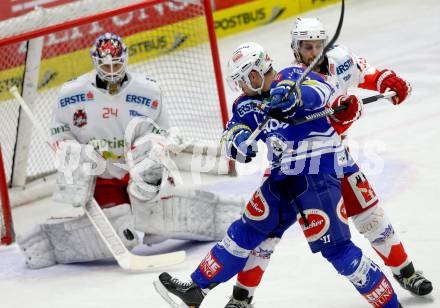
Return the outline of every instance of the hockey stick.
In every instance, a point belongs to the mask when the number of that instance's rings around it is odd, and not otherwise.
[[[331,48],[338,38],[342,28],[344,16],[345,8],[345,4],[344,0],[341,0],[341,10],[339,20],[336,31],[334,35],[330,41],[326,44],[322,51],[310,64],[304,71],[295,83],[295,87],[292,87],[286,95],[284,96],[283,101],[287,101],[293,93],[297,93],[297,98],[299,101],[299,105],[302,105],[301,94],[300,88],[302,83],[310,72],[311,72],[329,49]],[[250,146],[265,127],[272,117],[270,113],[257,128],[248,138],[245,143],[246,146]]]
[[[122,268],[126,270],[137,271],[154,270],[158,268],[169,266],[181,263],[185,260],[185,252],[181,251],[151,256],[143,256],[132,254],[124,245],[111,224],[94,198],[83,207],[84,211],[109,250],[120,266]],[[55,150],[51,144],[42,126],[34,116],[31,110],[20,94],[17,88],[15,86],[9,89],[10,91],[20,105],[35,127],[54,152]]]
[[[280,117],[272,117],[281,122],[287,123],[293,125],[298,125],[319,119],[331,115],[336,114],[347,109],[349,105],[342,105],[333,109],[331,108],[326,108],[325,110],[308,115],[301,118],[295,119],[288,119]],[[396,92],[392,91],[368,97],[361,99],[363,105],[375,102],[381,99],[387,99],[392,97],[396,95]]]

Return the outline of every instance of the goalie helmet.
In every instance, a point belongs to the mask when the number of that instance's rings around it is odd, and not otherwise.
[[[263,47],[256,43],[250,42],[241,45],[234,51],[228,63],[228,74],[227,80],[232,89],[236,90],[240,90],[243,85],[245,85],[252,90],[261,93],[264,83],[264,76],[272,67],[272,61],[268,54],[265,51]],[[263,81],[260,87],[256,88],[253,87],[249,78],[250,71],[256,71],[261,77]]]
[[[127,65],[128,55],[127,48],[122,39],[118,35],[108,32],[103,34],[96,39],[91,51],[92,60],[98,75],[101,79],[110,83],[116,83],[123,79]]]
[[[321,21],[317,18],[297,18],[294,23],[293,29],[291,31],[291,47],[297,60],[302,63],[299,51],[301,41],[310,40],[323,40],[323,44],[325,45],[327,41],[328,37],[327,33]]]

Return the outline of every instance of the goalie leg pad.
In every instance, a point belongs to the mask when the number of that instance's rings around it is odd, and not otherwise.
[[[76,218],[71,218],[51,219],[38,227],[37,232],[33,232],[23,237],[19,244],[26,256],[27,260],[27,265],[31,268],[36,268],[53,265],[57,263],[65,264],[68,263],[85,262],[104,259],[113,257],[104,243],[91,223],[87,216],[83,215]],[[103,210],[109,220],[126,247],[130,250],[139,244],[139,238],[133,227],[133,220],[129,203]],[[49,248],[52,248],[52,255],[48,255]]]
[[[408,257],[403,246],[394,229],[389,219],[382,208],[377,205],[366,211],[352,217],[353,222],[356,228],[363,236],[369,240],[372,246],[383,260],[386,265],[392,267],[394,271],[399,272],[400,268],[406,266],[409,262]]]
[[[17,236],[17,242],[19,247],[25,257],[25,263],[29,268],[34,269],[42,268],[51,266],[56,264],[56,260],[53,247],[46,233],[42,230],[42,226],[40,225],[34,228],[31,232],[24,236]]]
[[[225,203],[213,193],[205,191],[194,197],[174,196],[161,200],[150,206],[146,206],[142,203],[138,203],[132,198],[133,211],[135,218],[135,229],[150,234],[155,234],[162,235],[169,238],[194,240],[201,241],[210,241],[222,239],[231,223],[241,215],[242,205],[238,203],[234,204]]]

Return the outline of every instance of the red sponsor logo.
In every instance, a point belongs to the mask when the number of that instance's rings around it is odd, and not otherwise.
[[[33,10],[37,6],[46,8],[56,6],[62,4],[67,4],[76,0],[47,0],[43,1],[25,0],[3,0],[0,6],[1,10],[0,11],[0,20],[3,20],[21,15]]]
[[[360,176],[362,175],[358,175],[356,178],[356,186],[361,193],[366,203],[370,202],[373,198],[376,198],[376,195],[372,188],[371,189],[369,182],[365,179],[367,178]]]
[[[343,198],[341,198],[338,204],[336,209],[338,217],[340,218],[340,220],[347,224],[348,224],[348,217],[344,201],[343,202]]]
[[[159,103],[157,100],[155,100],[151,103],[151,107],[155,109],[158,107]]]
[[[308,226],[306,226],[304,221],[302,217],[298,213],[298,220],[305,235],[308,241],[311,242],[315,241],[322,237],[328,230],[330,225],[330,221],[327,214],[321,210],[315,209],[305,210],[304,213],[306,216],[308,222]]]
[[[242,53],[240,49],[239,51],[238,51],[234,54],[232,58],[233,62],[235,62],[239,60],[242,56]]]
[[[269,208],[267,203],[260,189],[258,189],[254,194],[251,199],[247,204],[245,211],[245,215],[249,218],[253,220],[258,220],[256,221],[264,220],[269,214]]]
[[[201,271],[206,278],[211,279],[217,275],[222,269],[223,267],[213,255],[209,252],[202,261],[199,266],[200,271]]]
[[[86,110],[80,109],[76,111],[73,116],[73,124],[78,127],[82,127],[86,125],[87,125],[87,115],[85,111]]]
[[[88,100],[93,100],[94,99],[94,95],[92,91],[89,91],[89,93],[88,91],[86,95],[87,99]]]
[[[383,277],[382,279],[370,293],[364,294],[363,295],[367,300],[367,301],[375,307],[383,307],[384,305],[390,301],[394,294],[394,291],[386,277]]]
[[[330,64],[329,65],[329,71],[331,75],[335,75],[335,71],[334,64],[332,63]]]

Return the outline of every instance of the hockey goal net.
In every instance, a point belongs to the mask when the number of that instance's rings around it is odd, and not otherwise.
[[[44,128],[48,129],[53,105],[57,102],[59,89],[63,83],[93,69],[89,51],[96,37],[105,32],[115,32],[123,38],[129,49],[129,70],[143,73],[158,81],[164,94],[163,99],[169,113],[171,125],[179,128],[184,137],[203,141],[213,145],[218,144],[224,126],[228,118],[212,16],[209,0],[182,0],[176,1],[154,0],[139,1],[127,0],[116,1],[108,0],[82,0],[60,7],[36,10],[26,15],[0,23],[0,113],[2,128],[0,134],[6,180],[9,186],[23,186],[31,180],[54,172],[53,157],[42,137],[35,133],[30,122],[8,91],[14,85],[18,87],[24,99],[30,104],[35,116]],[[55,129],[47,134],[59,134]],[[117,140],[108,140],[118,146]]]
[[[63,83],[93,69],[89,51],[96,37],[105,32],[115,32],[123,38],[129,49],[128,67],[130,71],[143,73],[158,81],[163,93],[163,100],[169,111],[171,125],[179,128],[184,137],[202,141],[208,144],[217,145],[221,137],[222,130],[228,118],[212,14],[209,0],[147,0],[143,1],[125,0],[82,0],[56,8],[38,9],[26,15],[8,20],[0,23],[0,122],[2,126],[0,133],[6,182],[11,187],[26,186],[29,181],[54,172],[53,155],[41,136],[39,136],[8,90],[15,85],[31,107],[35,116],[49,135],[60,133],[56,130],[49,131],[52,106],[57,103],[59,89]],[[118,140],[108,140],[110,146],[119,146]]]

